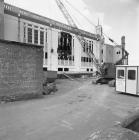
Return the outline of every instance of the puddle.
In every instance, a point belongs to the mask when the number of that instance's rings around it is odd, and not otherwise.
[[[124,120],[124,121],[121,125],[122,127],[133,131],[139,133],[139,112],[135,112],[137,113],[133,113],[133,115]]]
[[[124,128],[126,128],[139,133],[139,118],[138,118],[134,120],[129,124]]]

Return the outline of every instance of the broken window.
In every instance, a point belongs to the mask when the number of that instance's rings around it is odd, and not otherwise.
[[[59,32],[58,39],[58,49],[57,50],[59,59],[61,59],[66,60],[71,58],[72,52],[72,36],[70,34],[65,32],[61,32],[60,34]]]

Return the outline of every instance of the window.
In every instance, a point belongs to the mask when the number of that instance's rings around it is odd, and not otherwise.
[[[92,57],[91,63],[92,62],[94,61]]]
[[[73,40],[73,49],[74,47],[74,38]]]
[[[89,41],[89,52],[91,52],[91,41]]]
[[[91,50],[93,53],[93,40],[92,43],[92,50]]]
[[[91,62],[91,58],[89,58],[89,62]]]
[[[136,78],[135,79],[136,75],[136,71],[134,70],[128,70],[128,79],[131,80],[135,80]]]
[[[120,79],[124,79],[124,70],[118,70],[118,73],[117,78]]]
[[[38,44],[38,30],[35,29],[34,32],[34,43],[37,44]]]
[[[64,71],[69,71],[69,68],[64,68]]]
[[[83,49],[83,52],[85,52],[85,50],[86,44],[84,40],[83,45],[84,43],[83,47],[84,45]]]
[[[43,71],[47,71],[47,67],[45,67],[44,66]]]
[[[24,42],[26,42],[26,26],[24,22]]]
[[[46,36],[45,38],[46,40],[45,40],[47,44],[47,42],[47,29],[45,34]]]
[[[63,68],[58,68],[58,71],[63,71]]]
[[[47,59],[48,58],[47,53],[46,51],[45,53],[45,59]]]
[[[28,43],[32,43],[32,28],[28,28]]]
[[[122,52],[119,51],[115,53],[119,54]]]
[[[89,44],[87,40],[86,46],[87,44],[86,48],[86,52],[89,52]]]
[[[40,44],[43,45],[44,43],[44,32],[42,31],[40,31]]]

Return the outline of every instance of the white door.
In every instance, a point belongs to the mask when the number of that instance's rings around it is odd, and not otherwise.
[[[126,83],[126,93],[135,94],[137,93],[137,67],[127,67],[127,75],[126,80],[127,78]]]
[[[125,71],[125,67],[117,67],[116,70],[116,91],[121,92],[125,92],[125,76],[126,78],[125,74],[126,76]]]

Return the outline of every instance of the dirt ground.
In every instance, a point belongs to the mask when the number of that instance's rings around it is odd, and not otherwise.
[[[107,85],[92,85],[92,79],[80,79],[73,81],[66,79],[64,80],[57,80],[56,83],[58,88],[57,92],[50,95],[46,95],[43,99],[38,99],[26,101],[15,102],[3,104],[0,104],[0,140],[86,140],[90,136],[100,131],[104,130],[113,126],[124,120],[124,118],[131,114],[135,111],[139,109],[139,97],[127,95],[116,93],[114,88],[110,87]]]

